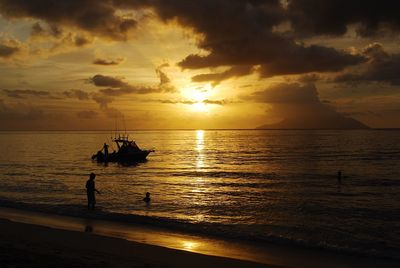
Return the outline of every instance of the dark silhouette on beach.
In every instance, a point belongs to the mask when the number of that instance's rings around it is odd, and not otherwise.
[[[145,197],[143,199],[144,202],[146,202],[146,204],[149,204],[151,200],[150,196],[150,192],[147,192]]]
[[[92,173],[91,172],[89,179],[86,183],[87,196],[88,202],[88,210],[94,210],[96,202],[95,193],[96,191],[99,195],[100,193],[95,187],[95,180],[96,174]]]
[[[105,161],[109,161],[108,160],[109,153],[108,150],[109,144],[108,146],[105,142],[103,148],[104,149],[104,153]]]

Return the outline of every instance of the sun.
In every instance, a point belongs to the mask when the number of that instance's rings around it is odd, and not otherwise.
[[[191,109],[197,112],[205,112],[209,111],[209,107],[207,106],[210,106],[202,102],[197,102],[199,103],[195,103],[191,105]]]
[[[205,84],[207,85],[194,87],[194,86],[187,87],[182,90],[182,94],[185,99],[191,102],[190,108],[192,111],[201,112],[208,112],[210,109],[210,105],[206,104],[204,101],[210,98],[210,97],[212,93],[212,88],[210,84]]]

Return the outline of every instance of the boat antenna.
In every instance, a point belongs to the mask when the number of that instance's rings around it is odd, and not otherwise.
[[[125,133],[126,137],[128,137],[126,127],[125,117],[123,116],[122,116],[124,128]]]

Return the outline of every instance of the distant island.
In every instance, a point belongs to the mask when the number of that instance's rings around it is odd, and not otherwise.
[[[369,129],[370,127],[359,121],[355,119],[346,117],[340,114],[335,114],[331,116],[322,116],[314,115],[313,118],[288,118],[274,124],[265,124],[257,127],[256,129]]]

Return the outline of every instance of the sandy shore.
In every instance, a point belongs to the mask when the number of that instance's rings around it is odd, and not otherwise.
[[[0,254],[0,267],[171,267],[200,267],[204,268],[217,267],[399,267],[399,262],[388,260],[347,255],[318,250],[295,248],[272,245],[256,245],[239,242],[205,238],[137,226],[126,225],[110,222],[52,215],[5,208],[0,208]]]
[[[220,257],[210,256],[156,246],[137,243],[121,239],[102,236],[81,232],[56,229],[41,226],[17,223],[6,220],[0,220],[0,259],[1,267],[275,267],[260,264]]]

